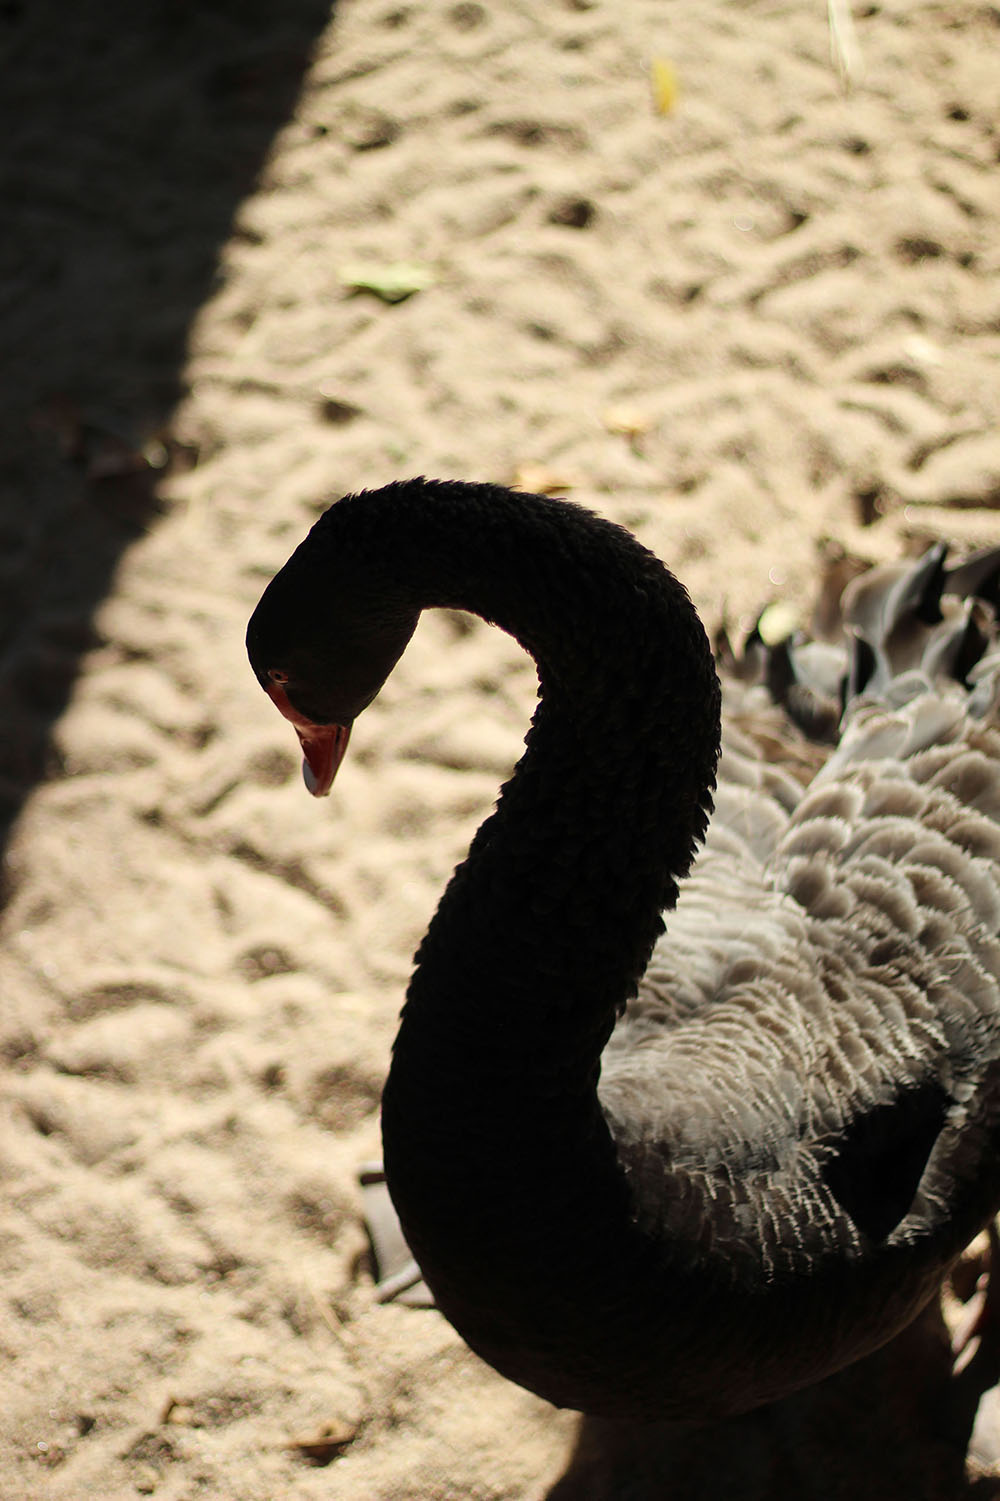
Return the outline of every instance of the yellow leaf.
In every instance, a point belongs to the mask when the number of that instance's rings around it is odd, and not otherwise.
[[[574,488],[577,482],[572,475],[552,469],[545,465],[528,461],[519,465],[515,471],[512,481],[514,488],[536,494],[551,495],[558,495]]]
[[[678,84],[676,72],[671,62],[665,57],[659,56],[652,59],[650,70],[654,106],[658,113],[666,115],[672,112],[676,105],[678,94]]]
[[[626,404],[608,407],[603,414],[603,422],[608,431],[634,440],[648,432],[652,424],[650,417],[640,409]]]

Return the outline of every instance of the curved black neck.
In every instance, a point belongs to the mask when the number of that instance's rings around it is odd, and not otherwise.
[[[683,587],[627,533],[576,507],[490,487],[418,482],[339,503],[318,526],[350,521],[343,508],[363,504],[385,513],[376,529],[393,555],[379,564],[410,591],[412,607],[447,606],[472,611],[508,630],[533,654],[539,670],[540,696],[523,757],[446,891],[417,957],[383,1102],[385,1168],[402,1225],[440,1304],[468,1341],[518,1380],[526,1378],[496,1350],[497,1330],[520,1317],[537,1322],[554,1291],[539,1284],[540,1245],[559,1270],[559,1289],[566,1294],[567,1263],[614,1255],[614,1236],[627,1234],[628,1196],[596,1095],[600,1055],[619,1012],[634,991],[706,824],[719,737],[718,686],[706,637]],[[579,1267],[592,1298],[595,1269]]]
[[[439,966],[458,973],[462,957],[477,974],[479,1016],[492,999],[506,1016],[521,998],[537,1027],[544,1013],[571,1018],[575,1036],[596,1026],[594,1064],[615,1017],[642,974],[661,926],[660,915],[676,899],[676,878],[686,873],[707,820],[719,734],[718,689],[708,641],[682,585],[625,531],[574,506],[482,486],[431,484],[410,500],[403,486],[391,499],[406,512],[407,526],[394,517],[384,535],[397,538],[418,607],[443,605],[473,612],[509,631],[532,655],[538,667],[540,696],[522,759],[444,896],[420,953],[408,1008],[425,1003],[436,1013]]]

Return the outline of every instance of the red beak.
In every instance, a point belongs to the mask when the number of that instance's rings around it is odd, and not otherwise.
[[[294,727],[301,743],[304,758],[303,775],[308,790],[315,796],[324,796],[329,792],[346,750],[350,734],[350,726],[315,724],[296,710],[290,702],[283,686],[272,680],[267,686],[267,692],[281,713]]]

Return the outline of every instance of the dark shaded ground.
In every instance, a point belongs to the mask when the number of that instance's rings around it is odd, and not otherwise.
[[[82,652],[92,643],[91,615],[108,588],[121,549],[155,518],[157,480],[165,469],[197,459],[170,441],[190,322],[212,286],[218,253],[240,201],[252,190],[274,134],[293,109],[314,41],[330,17],[330,0],[288,0],[278,7],[260,0],[161,0],[139,5],[113,0],[89,7],[56,0],[8,0],[0,9],[0,106],[2,234],[0,238],[0,658],[0,823],[5,835],[35,780],[45,772],[50,728],[67,703]]]
[[[997,1377],[996,1350],[981,1347],[961,1376],[953,1377],[950,1345],[939,1309],[935,1306],[884,1349],[814,1387],[743,1417],[701,1427],[625,1428],[583,1418],[570,1468],[550,1492],[548,1501],[643,1501],[654,1496],[687,1501],[712,1501],[723,1494],[730,1501],[768,1501],[775,1497],[808,1496],[813,1501],[959,1501],[987,1501],[1000,1495],[1000,1480],[967,1474],[965,1458],[981,1393]]]

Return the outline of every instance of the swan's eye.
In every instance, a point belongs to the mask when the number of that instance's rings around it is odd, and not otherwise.
[[[287,672],[280,669],[272,668],[268,670],[268,676],[271,682],[281,687],[286,686],[289,680]]]

